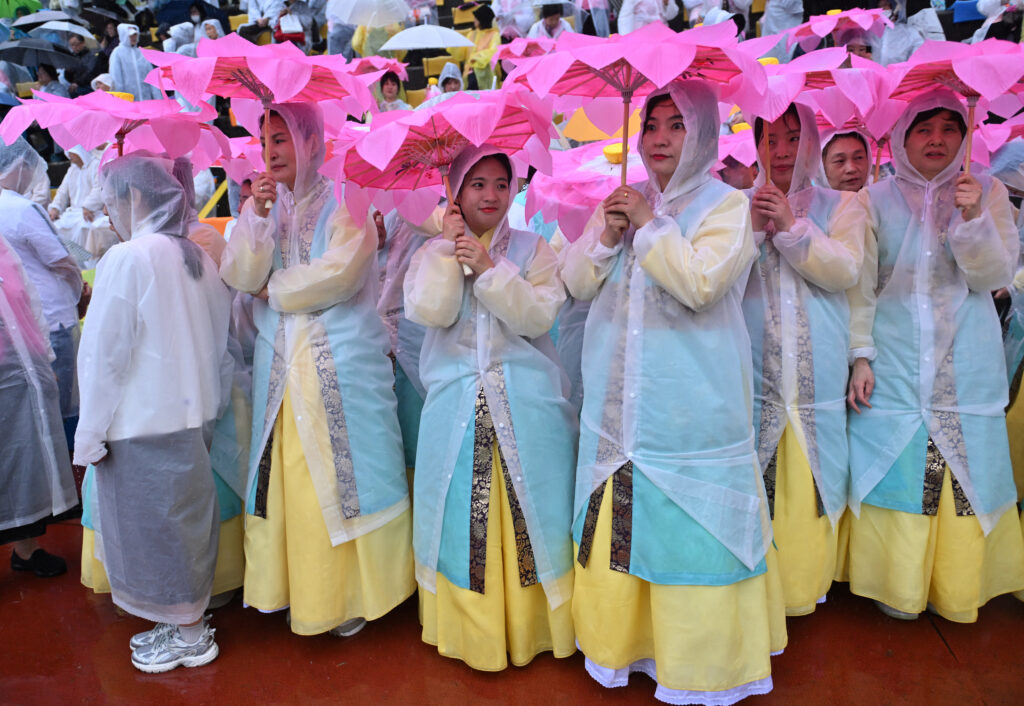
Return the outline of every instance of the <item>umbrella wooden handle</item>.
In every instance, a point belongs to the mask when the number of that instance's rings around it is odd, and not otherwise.
[[[621,186],[627,186],[628,158],[628,126],[630,110],[630,98],[629,94],[623,94],[623,101],[622,143]]]
[[[977,102],[977,97],[968,97],[968,113],[964,169],[964,173],[969,177],[971,173],[971,159],[974,127],[975,123],[975,110]]]
[[[447,173],[443,173],[442,176],[443,183],[445,190],[447,199],[449,204],[453,204],[455,203],[450,183],[449,177]],[[473,275],[473,271],[467,264],[463,263],[462,265],[462,269],[464,276],[468,277]]]
[[[270,175],[269,157],[270,147],[269,125],[270,117],[270,110],[269,105],[264,104],[263,136],[264,140],[264,147],[263,154],[266,173]],[[271,211],[274,201],[267,199],[264,205],[265,210]]]

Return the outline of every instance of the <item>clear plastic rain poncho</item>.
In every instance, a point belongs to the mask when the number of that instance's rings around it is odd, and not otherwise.
[[[754,424],[758,439],[758,454],[762,470],[768,469],[787,424],[791,427],[808,462],[825,511],[834,527],[845,509],[848,491],[848,447],[846,435],[846,392],[849,339],[849,307],[845,291],[857,284],[863,262],[865,233],[861,210],[854,208],[855,194],[812,185],[812,178],[819,172],[822,154],[813,110],[797,103],[800,126],[800,139],[787,198],[796,221],[791,230],[778,232],[769,240],[762,231],[754,233],[761,249],[747,285],[743,306],[752,345],[754,373]],[[766,169],[758,158],[759,173],[750,197],[766,183]]]
[[[284,395],[289,393],[304,456],[332,545],[338,545],[382,526],[409,508],[408,490],[385,330],[377,313],[376,229],[370,217],[361,227],[335,199],[331,183],[317,172],[324,160],[323,113],[313,104],[272,105],[288,127],[295,149],[297,175],[293,190],[279,182],[277,200],[266,219],[255,214],[256,193],[243,209],[222,258],[221,276],[237,290],[256,294],[266,286],[269,300],[254,301],[253,317],[259,332],[255,345],[253,377],[253,419],[246,511],[265,518],[269,463],[262,464]]]
[[[948,167],[929,182],[910,165],[903,141],[916,114],[938,107],[967,116],[955,94],[938,88],[912,101],[891,132],[895,176],[871,185],[857,195],[868,226],[864,271],[857,289],[851,292],[851,355],[871,360],[876,383],[869,407],[849,416],[851,483],[850,506],[857,512],[861,503],[921,514],[928,437],[933,440],[986,534],[1016,499],[1004,416],[1008,390],[1000,327],[990,292],[1010,284],[1017,265],[1020,244],[1005,186],[986,175],[973,175],[983,185],[981,216],[965,223],[954,205],[955,183],[964,160],[965,141]]]
[[[162,51],[170,53],[173,52],[194,56],[194,51],[196,28],[191,22],[187,21],[171,26],[168,31],[169,37],[163,41]],[[191,54],[187,53],[191,48]]]
[[[19,137],[9,146],[0,141],[0,188],[9,189],[46,208],[50,200],[50,181],[46,163],[23,137]]]
[[[891,0],[893,7],[890,17],[893,23],[893,27],[886,27],[881,36],[872,35],[872,59],[883,66],[905,61],[924,43],[925,37],[919,29],[908,24],[904,0]]]
[[[82,161],[81,167],[74,164],[70,166],[50,205],[59,214],[53,224],[61,240],[73,243],[96,259],[118,240],[109,226],[109,219],[104,215],[99,175],[99,163],[104,147],[89,151],[80,146],[74,146],[67,153],[77,155]],[[94,259],[89,259],[86,264],[95,264]],[[92,215],[87,218],[85,211]]]
[[[503,37],[513,38],[518,37],[526,37],[535,21],[534,9],[531,0],[495,0],[491,5],[496,17],[496,24]]]
[[[96,465],[96,509],[92,519],[99,538],[97,556],[105,565],[115,603],[136,615],[159,622],[190,623],[201,618],[209,598],[218,541],[219,516],[208,448],[212,426],[227,404],[233,366],[226,350],[231,301],[211,259],[184,237],[188,209],[181,186],[171,173],[171,161],[137,152],[108,163],[102,172],[104,201],[114,228],[127,240],[108,250],[97,268],[94,292],[80,345],[78,367],[81,395],[80,420],[75,439],[75,462]]]
[[[465,89],[465,87],[462,75],[457,64],[448,61],[443,68],[438,80],[438,85],[443,93],[445,81],[449,79],[456,79],[459,84],[458,90],[461,91]]]
[[[0,485],[4,490],[3,501],[0,505],[0,531],[23,526],[51,515],[56,515],[73,507],[77,499],[61,418],[57,382],[50,365],[53,358],[48,335],[49,327],[35,292],[13,248],[0,235],[0,445],[5,459],[0,464]]]
[[[585,328],[583,352],[584,393],[574,513],[574,539],[580,541],[591,495],[628,461],[633,463],[630,574],[661,584],[725,584],[765,571],[764,557],[772,535],[752,424],[753,389],[750,342],[740,303],[751,263],[756,256],[747,198],[709,174],[717,159],[719,121],[715,91],[702,81],[683,81],[653,94],[646,101],[667,93],[679,109],[688,130],[675,174],[662,193],[648,167],[650,179],[638,187],[652,205],[656,218],[638,231],[628,230],[621,245],[610,249],[599,243],[605,220],[599,208],[581,237],[562,253],[562,275],[570,293],[579,300],[593,300]]]
[[[157,99],[161,97],[159,90],[154,86],[145,83],[145,78],[154,67],[142,54],[138,44],[132,47],[130,38],[132,34],[138,35],[139,30],[136,25],[122,23],[118,25],[119,44],[115,47],[110,56],[109,63],[109,70],[118,91],[131,93],[136,100]]]
[[[1016,224],[1021,244],[1021,250],[1012,284],[1007,288],[1011,303],[1004,339],[1008,379],[1012,384],[1024,358],[1024,208],[1017,213]],[[1024,139],[1018,138],[1003,145],[992,157],[989,174],[998,179],[1018,196],[1024,196]]]
[[[666,24],[677,16],[679,11],[679,6],[675,0],[670,0],[666,3],[662,0],[623,0],[618,15],[617,23],[619,34],[625,35],[655,22]]]
[[[486,550],[473,528],[477,518],[486,523],[489,494],[476,491],[474,457],[486,459],[485,473],[490,477],[491,462],[490,443],[476,450],[478,392],[482,389],[508,475],[505,481],[515,493],[532,549],[536,581],[541,582],[552,610],[572,596],[572,549],[569,534],[577,426],[574,411],[567,401],[568,385],[548,333],[565,298],[555,255],[540,235],[508,228],[507,212],[490,237],[489,253],[496,266],[481,275],[466,278],[454,255],[455,243],[440,236],[428,242],[414,256],[405,280],[405,308],[408,319],[428,327],[421,355],[420,375],[427,392],[416,458],[414,532],[417,580],[424,589],[435,592],[437,572],[459,587],[471,589],[470,565],[484,563]],[[486,145],[464,150],[451,166],[451,185],[457,195],[467,174],[478,161],[499,151]],[[520,579],[528,579],[522,572],[524,557],[520,554]]]

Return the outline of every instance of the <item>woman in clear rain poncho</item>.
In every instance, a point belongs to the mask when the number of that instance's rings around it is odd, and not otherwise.
[[[94,465],[96,557],[103,563],[115,603],[130,613],[159,623],[156,628],[132,637],[132,663],[143,672],[163,672],[181,665],[196,666],[212,661],[218,653],[212,630],[201,620],[210,598],[218,543],[218,508],[208,449],[213,425],[226,405],[232,367],[226,348],[231,301],[211,259],[184,237],[188,210],[182,188],[171,173],[171,161],[139,153],[117,159],[103,168],[103,199],[113,227],[125,241],[108,250],[99,264],[78,360],[81,395],[81,417],[75,437],[75,462]]]
[[[846,392],[849,310],[845,291],[857,284],[864,257],[864,227],[859,210],[852,208],[855,194],[812,185],[821,165],[818,132],[813,111],[795,103],[778,120],[769,124],[758,118],[754,128],[760,172],[750,193],[754,236],[761,250],[745,291],[743,307],[752,345],[754,377],[754,427],[757,432],[758,454],[767,492],[788,615],[804,615],[814,611],[816,602],[823,601],[834,577],[837,547],[837,525],[845,509],[848,491],[848,458],[846,432]],[[766,183],[766,164],[769,154],[772,183]]]
[[[259,176],[222,257],[221,276],[233,288],[258,295],[253,313],[258,331],[253,368],[253,419],[247,496],[245,603],[267,612],[290,607],[291,631],[300,634],[353,634],[369,620],[382,616],[411,595],[415,588],[411,544],[411,511],[385,330],[377,313],[377,271],[374,261],[378,239],[373,219],[358,227],[344,206],[337,205],[331,182],[317,173],[325,154],[322,111],[313,104],[276,105],[271,113],[269,174]]]
[[[39,548],[36,538],[44,534],[49,521],[76,505],[78,501],[62,426],[57,381],[50,367],[53,356],[49,340],[49,325],[43,315],[41,305],[14,249],[0,235],[0,445],[3,449],[0,465],[0,485],[4,490],[3,502],[0,506],[0,544],[14,543],[11,565],[13,570],[32,571],[43,578],[59,575],[66,571],[66,561]]]
[[[863,131],[830,128],[819,133],[822,146],[821,155],[821,172],[818,177],[818,184],[840,191],[857,192],[867,184],[873,164],[870,139]]]
[[[136,25],[122,23],[117,26],[119,42],[110,55],[109,69],[118,90],[131,93],[136,100],[158,99],[162,96],[156,87],[145,83],[145,78],[154,66],[144,58],[138,45],[139,30]]]
[[[750,343],[741,306],[744,285],[756,253],[747,197],[709,175],[717,159],[719,121],[715,91],[702,81],[684,81],[650,95],[643,110],[644,122],[638,148],[651,178],[637,188],[618,187],[595,214],[582,237],[562,253],[562,276],[572,296],[592,302],[583,341],[583,404],[573,532],[578,549],[573,614],[588,672],[604,686],[624,686],[631,671],[644,671],[658,682],[656,698],[674,703],[728,703],[771,690],[770,654],[786,646],[784,608],[771,544],[771,528],[754,440]]]
[[[1020,247],[1005,186],[990,177],[959,174],[964,158],[965,109],[953,93],[938,88],[912,101],[891,132],[895,175],[860,191],[857,202],[868,225],[864,268],[858,288],[851,293],[851,375],[849,401],[856,413],[848,415],[851,479],[849,535],[849,576],[851,592],[871,598],[889,615],[911,620],[927,607],[952,621],[974,622],[978,608],[993,596],[1024,588],[1024,543],[1013,507],[1016,500],[1004,412],[1009,394],[1000,328],[991,292],[1012,282]]]
[[[424,641],[437,646],[440,653],[488,672],[524,665],[544,650],[564,658],[575,651],[570,603],[572,595],[571,507],[576,431],[575,414],[566,400],[567,385],[548,334],[565,296],[554,253],[538,234],[509,229],[506,217],[516,179],[508,158],[488,145],[466,149],[452,164],[452,185],[457,198],[445,216],[442,236],[430,241],[415,254],[405,280],[406,317],[427,327],[419,369],[426,392],[416,457],[414,541]],[[463,275],[462,263],[472,269],[473,275]]]

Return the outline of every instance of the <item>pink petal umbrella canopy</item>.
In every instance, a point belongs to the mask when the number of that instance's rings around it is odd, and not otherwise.
[[[552,153],[552,175],[535,174],[528,187],[525,207],[527,219],[539,211],[547,222],[557,221],[562,232],[569,241],[576,241],[581,235],[588,220],[601,203],[620,182],[620,165],[610,163],[604,154],[604,147],[621,144],[617,138],[588,144],[576,148]],[[631,148],[627,160],[627,180],[632,183],[643,181],[648,176],[641,159],[635,151],[636,136],[629,139]]]
[[[459,93],[427,109],[412,111],[396,111],[375,117],[373,128],[350,147],[336,145],[331,163],[322,170],[341,183],[346,182],[369,190],[370,197],[383,209],[381,197],[413,221],[429,198],[431,208],[436,205],[451,162],[467,146],[489,144],[513,156],[524,152],[530,154],[530,162],[543,168],[551,164],[547,149],[550,140],[557,136],[552,125],[550,103],[528,93],[487,91],[479,93]],[[381,192],[412,192],[404,196],[381,196]]]
[[[892,28],[893,24],[882,9],[868,9],[854,8],[836,14],[811,16],[808,22],[798,25],[787,32],[787,46],[790,47],[798,41],[805,50],[812,50],[821,39],[834,32],[840,32],[848,28],[858,28],[880,37],[888,26]]]
[[[198,103],[207,94],[260,100],[265,105],[274,102],[316,102],[332,99],[350,99],[350,112],[358,115],[375,103],[367,85],[374,81],[372,73],[366,73],[367,62],[356,64],[364,73],[356,74],[340,55],[328,56],[307,56],[291,43],[255,45],[233,33],[217,40],[203,39],[198,43],[196,58],[144,49],[143,54],[159,69],[148,80],[158,86],[165,82],[192,103]]]
[[[199,142],[202,133],[211,129],[200,124],[216,117],[215,111],[204,103],[198,113],[183,112],[181,107],[175,100],[127,101],[107,93],[95,92],[71,99],[36,91],[34,100],[27,101],[11,110],[0,125],[0,136],[9,143],[19,135],[35,120],[43,129],[49,129],[55,141],[67,150],[79,144],[89,151],[99,145],[126,136],[146,124],[152,137],[151,148],[168,152],[172,157],[182,156],[193,150]]]

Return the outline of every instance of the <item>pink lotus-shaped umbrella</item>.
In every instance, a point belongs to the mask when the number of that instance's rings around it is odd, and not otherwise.
[[[606,39],[579,34],[563,34],[555,50],[547,55],[522,59],[506,81],[505,86],[523,86],[541,95],[572,96],[591,99],[619,98],[623,106],[623,153],[628,155],[627,128],[631,101],[663,87],[676,78],[699,78],[726,84],[741,75],[757,89],[763,88],[763,71],[753,58],[737,50],[737,43],[729,23],[703,27],[677,34],[660,23],[653,23],[631,33]],[[619,177],[622,184],[628,179],[625,160]]]
[[[340,55],[309,57],[291,43],[255,45],[233,33],[217,40],[204,39],[198,42],[196,58],[150,50],[143,50],[147,59],[157,67],[148,80],[161,87],[167,81],[191,103],[199,103],[208,94],[231,98],[245,98],[259,100],[264,110],[264,129],[268,128],[271,103],[341,100],[347,112],[359,115],[375,103],[367,85],[373,81],[373,73],[356,74]],[[269,148],[269,140],[265,139],[265,150]],[[265,153],[264,162],[270,161]]]
[[[1024,94],[1024,53],[1018,44],[994,39],[990,39],[973,45],[967,45],[954,42],[926,41],[906,63],[888,65],[892,87],[890,96],[909,101],[919,94],[932,90],[937,85],[948,87],[966,99],[968,110],[967,141],[964,170],[969,175],[972,156],[972,141],[975,125],[975,111],[980,97],[994,102],[1009,93]]]
[[[723,162],[727,157],[731,157],[745,166],[751,166],[756,160],[757,156],[752,129],[748,128],[719,137],[718,162]]]
[[[215,111],[204,103],[199,112],[184,112],[176,101],[168,99],[141,101],[129,101],[104,92],[95,92],[73,99],[37,92],[34,99],[13,107],[0,125],[0,136],[9,144],[34,121],[50,132],[55,141],[65,149],[80,145],[89,150],[112,140],[117,142],[119,154],[123,152],[126,137],[144,126],[151,139],[148,148],[166,152],[173,157],[183,156],[195,149],[203,133],[216,129],[201,123],[217,117]]]
[[[1024,137],[1024,113],[1001,123],[986,123],[979,126],[978,135],[989,151],[993,153],[1006,143],[1012,140]]]
[[[894,26],[883,9],[868,9],[854,8],[840,13],[811,16],[808,22],[798,25],[787,32],[787,46],[791,47],[797,41],[805,51],[813,50],[823,38],[833,33],[839,34],[845,30],[857,28],[880,37],[886,28]]]
[[[547,149],[551,139],[557,136],[552,124],[550,103],[525,92],[486,91],[477,93],[457,93],[431,107],[415,111],[397,111],[380,115],[375,119],[373,128],[348,149],[336,149],[333,169],[337,180],[355,184],[371,191],[406,192],[407,198],[393,202],[403,214],[423,208],[423,203],[432,198],[435,207],[439,196],[435,188],[442,185],[450,203],[454,201],[448,176],[451,163],[467,146],[489,144],[514,157],[524,152],[531,162],[548,168],[550,164]]]
[[[492,56],[491,65],[496,66],[499,61],[506,60],[515,65],[520,59],[546,55],[556,48],[556,41],[545,37],[531,38],[517,37],[509,43],[500,46]]]
[[[618,138],[587,144],[576,148],[552,153],[552,170],[550,176],[537,172],[531,181],[527,192],[525,210],[528,219],[539,211],[546,222],[557,221],[562,232],[569,241],[575,241],[581,236],[587,221],[604,198],[620,183],[621,167],[615,149],[622,147]],[[647,179],[647,172],[638,154],[632,148],[625,159],[628,181],[634,183]],[[629,140],[631,147],[635,148],[637,139],[634,135]]]

